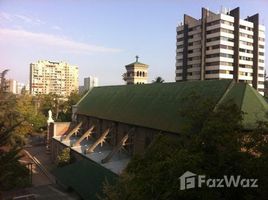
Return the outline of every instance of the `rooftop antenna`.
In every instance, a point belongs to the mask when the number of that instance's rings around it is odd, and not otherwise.
[[[220,9],[220,13],[223,14],[223,6],[221,5]]]

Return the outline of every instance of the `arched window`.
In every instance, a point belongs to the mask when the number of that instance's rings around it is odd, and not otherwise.
[[[139,76],[139,71],[137,71],[137,76]]]
[[[142,76],[142,72],[140,72],[140,76]]]
[[[145,72],[143,72],[143,77],[145,77]]]

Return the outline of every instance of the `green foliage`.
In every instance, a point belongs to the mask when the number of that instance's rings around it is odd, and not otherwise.
[[[24,166],[20,164],[18,160],[22,157],[18,155],[20,149],[17,145],[15,141],[12,148],[10,146],[11,142],[14,137],[15,131],[19,128],[24,126],[23,123],[24,122],[22,118],[18,112],[16,112],[15,99],[13,95],[7,94],[0,94],[1,98],[0,105],[0,189],[1,191],[15,188],[24,187],[29,185],[29,173],[28,169]]]
[[[19,159],[22,157],[18,155],[21,149],[17,146],[22,143],[25,139],[25,134],[29,132],[26,112],[22,112],[20,105],[18,103],[19,99],[15,95],[7,93],[0,93],[0,191],[23,187],[29,186],[29,171],[25,166],[20,164]]]
[[[71,93],[69,97],[68,96],[68,100],[63,103],[60,115],[59,116],[61,121],[71,121],[72,119],[71,120],[72,114],[72,106],[78,103],[78,102],[81,98],[82,96],[80,94],[76,93]]]
[[[26,143],[27,136],[32,133],[40,131],[41,127],[46,127],[46,120],[45,116],[36,109],[32,97],[26,94],[18,97],[12,94],[6,93],[4,94],[0,94],[1,99],[0,106],[1,111],[0,114],[0,122],[2,126],[8,129],[13,126],[19,123],[19,126],[15,126],[17,127],[11,131],[11,135],[9,138],[9,144],[12,145],[18,144],[23,145]]]
[[[163,80],[162,77],[159,76],[155,78],[156,79],[151,82],[154,83],[161,83],[165,82],[164,78]]]
[[[20,149],[14,148],[8,151],[4,151],[0,150],[0,190],[5,191],[3,190],[8,190],[17,188],[26,187],[30,185],[29,174],[29,170],[24,166],[20,164],[18,160],[22,157],[18,155]]]
[[[138,199],[152,199],[156,200],[173,199],[214,199],[267,199],[268,191],[268,157],[267,124],[261,122],[257,130],[250,132],[244,132],[241,127],[241,123],[243,115],[234,103],[228,101],[215,109],[211,108],[209,99],[202,99],[192,95],[187,101],[194,103],[192,108],[182,106],[183,110],[179,111],[187,123],[179,137],[163,135],[158,136],[143,155],[135,155],[115,185],[110,185],[106,183],[104,186],[104,196],[102,199],[108,200],[125,199],[131,200]],[[259,179],[259,188],[209,188],[205,187],[180,191],[179,177],[186,171],[190,171],[194,173],[214,178],[221,178],[225,175],[240,175],[246,178],[255,178]]]
[[[47,116],[48,111],[51,110],[53,114],[53,119],[56,121],[71,121],[72,111],[72,105],[75,105],[80,99],[81,97],[82,96],[77,93],[73,92],[75,93],[72,93],[66,98],[61,97],[55,94],[41,95],[38,96],[35,101],[38,102],[38,106],[40,111],[43,115]]]
[[[64,148],[61,152],[57,157],[57,167],[62,167],[74,162],[74,158],[72,156],[70,152],[70,148]]]

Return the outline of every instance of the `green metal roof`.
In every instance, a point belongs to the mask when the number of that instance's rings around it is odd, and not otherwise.
[[[263,96],[257,91],[253,88],[247,84],[243,83],[236,83],[232,88],[226,97],[225,97],[224,101],[226,101],[230,99],[234,100],[234,101],[244,113],[244,116],[243,125],[245,129],[254,129],[256,126],[256,122],[258,121],[262,121],[267,120],[268,104]]]
[[[125,66],[126,67],[128,67],[136,65],[141,65],[148,66],[148,65],[137,61],[135,62],[134,62]]]
[[[188,106],[184,101],[193,92],[198,95],[211,98],[212,102],[211,106],[215,107],[217,102],[230,99],[233,99],[240,108],[246,113],[244,123],[246,128],[252,127],[253,124],[258,120],[262,119],[267,110],[267,104],[264,99],[255,89],[244,83],[235,83],[231,80],[209,80],[205,81],[193,81],[173,83],[134,85],[108,86],[95,88],[86,95],[78,104],[78,114],[86,115],[109,120],[166,131],[177,133],[179,133],[183,123],[179,113],[182,104]]]
[[[98,195],[102,194],[103,183],[106,179],[110,183],[114,183],[118,176],[107,169],[98,164],[93,162],[88,159],[84,159],[74,163],[54,170],[54,174],[59,182],[66,186],[71,188],[75,191],[84,199],[93,200],[97,199],[97,193]]]

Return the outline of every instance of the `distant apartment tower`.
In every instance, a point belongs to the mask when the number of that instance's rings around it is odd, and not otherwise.
[[[127,85],[134,84],[146,84],[148,81],[148,65],[146,64],[141,63],[138,61],[139,57],[137,55],[136,57],[136,61],[132,63],[125,66],[127,72],[123,74],[123,80],[127,82],[126,83]]]
[[[199,80],[222,79],[233,79],[237,82],[246,82],[255,88],[262,94],[264,93],[264,63],[265,58],[264,54],[265,50],[265,27],[259,23],[259,14],[256,14],[245,19],[240,19],[240,11],[239,7],[229,11],[224,9],[218,15],[202,7],[202,16],[199,20],[185,14],[184,17],[184,22],[177,27],[176,60],[176,81]]]
[[[70,65],[65,62],[54,62],[43,60],[41,60],[36,63],[30,63],[30,93],[34,95],[41,94],[47,94],[51,93],[56,94],[62,96],[67,96],[74,92],[78,92],[78,67]]]
[[[96,77],[91,76],[84,78],[84,84],[83,86],[79,86],[79,93],[81,94],[87,91],[92,89],[93,87],[97,87],[98,85],[98,78]]]
[[[6,81],[5,79],[6,85],[6,92],[13,93],[14,94],[18,94],[17,87],[17,81],[12,79],[7,79]]]
[[[93,87],[97,87],[98,85],[98,78],[96,77],[90,76],[86,78],[84,78],[84,90],[89,90],[93,88]]]

